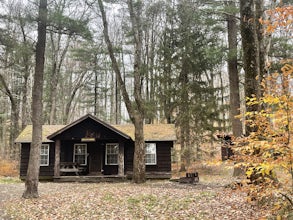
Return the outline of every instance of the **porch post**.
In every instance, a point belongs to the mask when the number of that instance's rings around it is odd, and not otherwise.
[[[59,139],[55,141],[55,159],[54,172],[54,176],[56,177],[60,177],[60,148],[61,142]]]
[[[124,142],[120,142],[119,145],[118,163],[118,175],[120,176],[124,176]]]

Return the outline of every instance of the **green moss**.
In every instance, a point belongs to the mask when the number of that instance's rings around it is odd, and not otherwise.
[[[0,177],[0,184],[10,184],[15,183],[19,183],[22,181],[18,178],[12,177]]]

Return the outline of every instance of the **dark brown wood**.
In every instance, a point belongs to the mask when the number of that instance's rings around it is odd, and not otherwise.
[[[105,126],[97,121],[90,118],[86,118],[73,126],[69,126],[54,136],[55,142],[49,143],[50,147],[49,156],[49,166],[40,166],[40,179],[58,179],[62,174],[60,176],[60,163],[73,163],[74,149],[74,144],[80,144],[82,143],[87,145],[87,164],[84,166],[78,165],[78,167],[83,169],[78,171],[79,176],[99,176],[103,175],[108,176],[119,176],[123,177],[131,173],[131,178],[133,175],[134,143],[133,139],[128,139],[125,135],[121,135],[107,126]],[[173,141],[151,141],[148,143],[155,143],[156,147],[157,163],[154,165],[146,165],[146,174],[147,178],[171,178],[171,150],[173,146]],[[119,163],[116,165],[105,165],[105,149],[107,143],[119,143]],[[20,175],[22,179],[26,176],[26,172],[28,165],[30,147],[30,143],[21,143]],[[92,135],[96,138],[94,142],[82,142],[83,138]],[[72,172],[65,172],[64,175],[76,175]]]
[[[233,144],[232,139],[230,135],[217,135],[217,136],[221,141],[222,146],[221,147],[221,151],[222,161],[227,160],[234,155],[232,148],[231,148]]]
[[[50,148],[49,155],[49,165],[47,166],[42,166],[40,167],[40,171],[39,173],[40,179],[52,179],[52,178],[54,175],[54,168],[55,154],[54,143],[49,143],[49,150]],[[29,159],[30,145],[29,143],[25,143],[21,144],[20,166],[20,178],[24,180],[27,174],[28,163]]]
[[[171,150],[173,145],[173,141],[162,141],[158,142],[154,142],[156,143],[157,155],[157,164],[155,165],[146,165],[146,173],[158,171],[161,172],[171,172]],[[125,157],[127,158],[125,164],[125,170],[129,172],[131,172],[133,168],[133,163],[132,165],[133,160],[132,157],[134,151],[134,147],[132,144],[132,146],[128,144],[127,146],[128,146],[126,150],[125,151]]]
[[[185,183],[194,184],[199,182],[199,177],[198,172],[193,172],[195,173],[186,173],[186,176],[185,177],[181,177],[179,180],[179,183]]]
[[[92,143],[88,143],[88,152],[89,156],[88,157],[89,175],[93,174],[97,174],[102,172],[104,160],[104,143],[103,146],[101,142],[94,142]]]
[[[94,138],[97,140],[95,141],[104,140],[130,139],[130,137],[120,131],[116,129],[110,125],[103,122],[89,115],[86,115],[69,126],[49,136],[48,138],[54,140],[58,139],[63,140],[68,140],[81,141],[82,138]]]

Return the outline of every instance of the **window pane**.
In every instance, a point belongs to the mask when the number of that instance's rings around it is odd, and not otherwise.
[[[155,165],[156,163],[156,144],[154,143],[146,143],[145,150],[145,163],[151,165]]]
[[[40,166],[48,166],[49,164],[49,145],[47,144],[43,144],[45,145],[41,145],[40,150]]]
[[[85,156],[83,155],[75,155],[75,162],[79,164],[85,164]]]
[[[86,156],[87,158],[87,145],[85,144],[75,144],[74,147],[74,162],[75,162],[81,165],[86,165],[87,163]]]
[[[75,145],[75,154],[85,154],[86,150],[86,145]]]
[[[108,154],[107,159],[108,164],[117,164],[118,163],[117,158],[118,160],[117,155],[109,155]]]
[[[147,143],[146,146],[146,150],[145,150],[147,154],[155,154],[156,152],[156,145],[153,143]]]
[[[118,144],[107,144],[106,147],[106,164],[109,165],[116,165],[118,164],[118,160],[119,146]]]

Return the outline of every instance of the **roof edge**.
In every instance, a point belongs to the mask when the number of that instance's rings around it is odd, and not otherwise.
[[[126,134],[115,128],[109,124],[101,120],[90,114],[86,114],[86,115],[67,125],[59,130],[48,136],[47,135],[47,139],[52,140],[53,138],[67,130],[83,121],[89,118],[102,125],[127,139],[131,139],[131,137]]]

